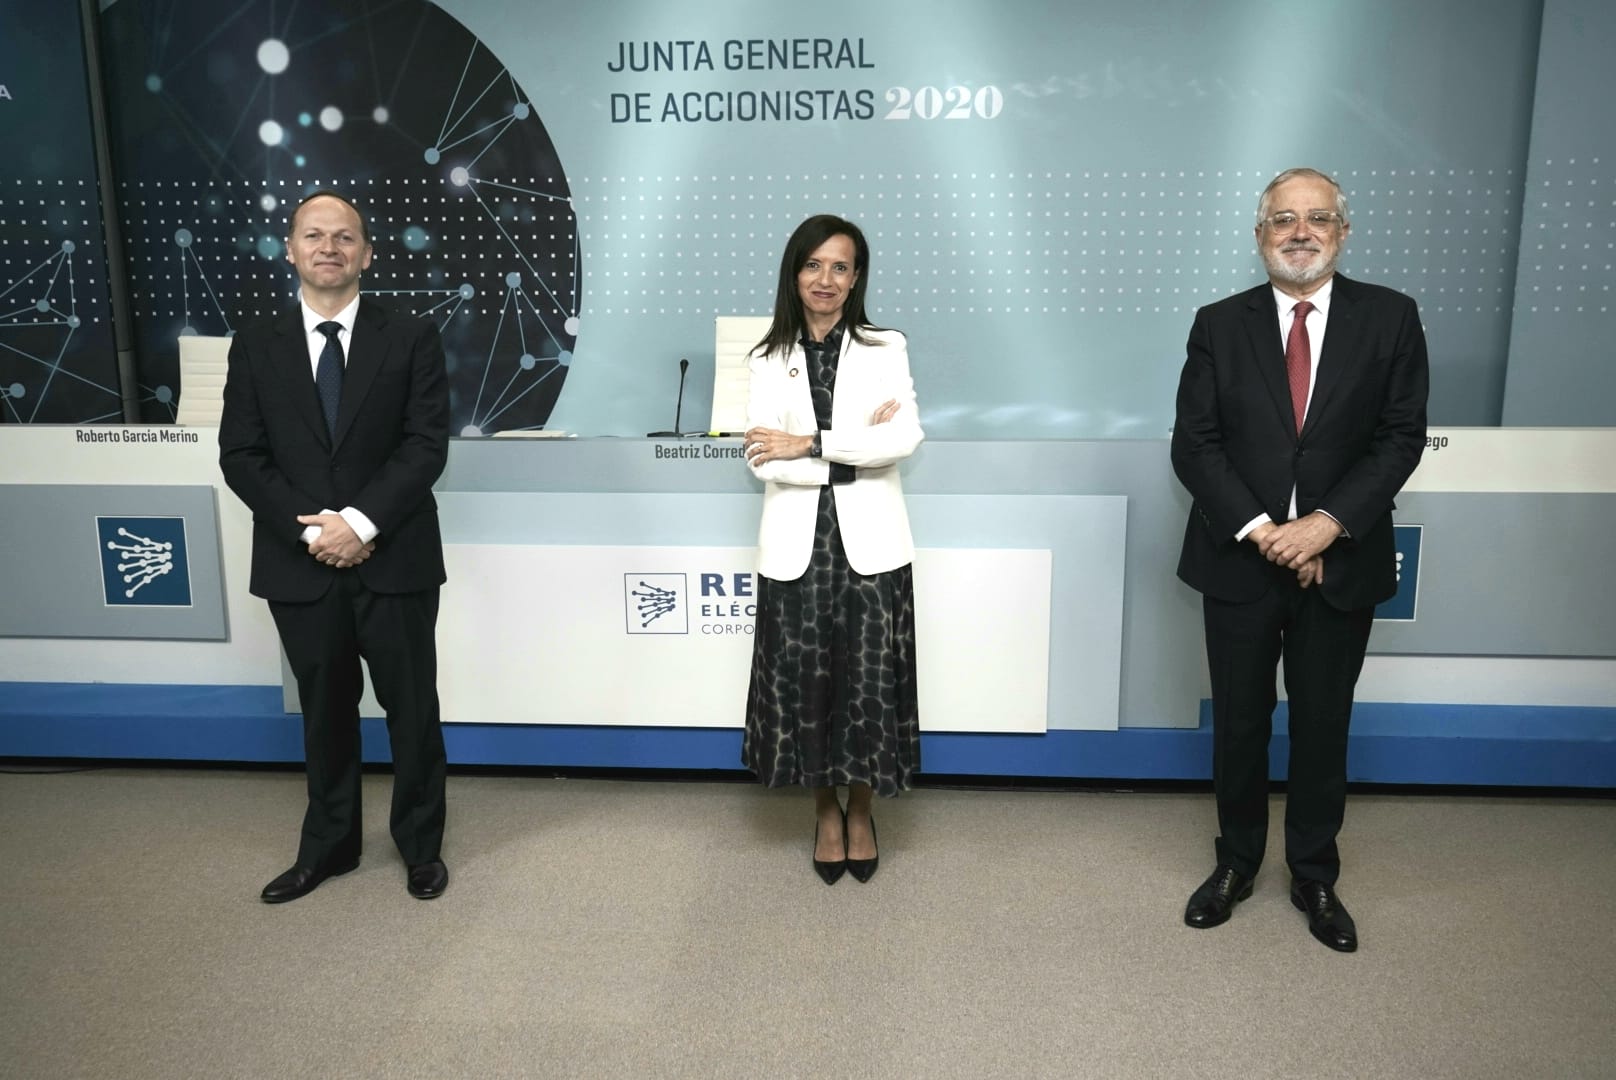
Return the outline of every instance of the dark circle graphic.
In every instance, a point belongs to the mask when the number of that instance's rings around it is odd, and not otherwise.
[[[366,214],[376,254],[361,287],[383,304],[436,322],[448,355],[453,430],[485,434],[543,426],[563,385],[576,343],[581,298],[578,247],[569,186],[548,134],[528,95],[489,48],[441,8],[424,1],[286,5],[257,0],[224,9],[201,0],[118,0],[102,13],[122,217],[126,227],[141,382],[148,387],[178,385],[177,339],[184,331],[225,336],[250,319],[275,316],[293,304],[297,282],[283,255],[287,215],[307,192],[330,187],[350,195]],[[151,394],[145,420],[172,420],[172,402]]]

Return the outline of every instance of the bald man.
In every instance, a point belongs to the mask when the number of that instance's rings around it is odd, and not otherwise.
[[[224,479],[254,514],[251,592],[267,600],[297,684],[304,720],[308,799],[295,865],[262,889],[265,903],[293,901],[359,864],[362,834],[361,773],[358,706],[363,690],[362,657],[386,716],[395,773],[390,831],[405,864],[407,892],[423,900],[442,895],[449,877],[440,853],[444,828],[446,763],[436,687],[435,623],[445,574],[437,513],[431,487],[446,465],[450,397],[438,329],[429,321],[393,313],[360,295],[359,280],[374,256],[367,225],[356,205],[333,191],[319,191],[304,199],[291,215],[286,256],[301,282],[300,303],[279,316],[241,329],[232,342],[219,438]]]

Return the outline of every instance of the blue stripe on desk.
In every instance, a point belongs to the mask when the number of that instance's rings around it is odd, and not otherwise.
[[[283,712],[281,687],[38,683],[0,683],[0,757],[293,762],[302,760],[301,717]],[[1364,703],[1355,706],[1349,761],[1350,780],[1384,783],[1616,788],[1616,708]],[[1200,780],[1210,779],[1210,706],[1204,702],[1197,728],[1138,728],[1100,732],[1059,730],[1040,735],[930,733],[923,737],[922,756],[926,773],[964,776]],[[499,724],[446,724],[449,759],[454,764],[685,770],[740,769],[740,731],[736,729]],[[388,761],[385,726],[379,718],[362,721],[365,761]],[[1271,749],[1272,775],[1283,778],[1288,747],[1284,704],[1280,704]]]

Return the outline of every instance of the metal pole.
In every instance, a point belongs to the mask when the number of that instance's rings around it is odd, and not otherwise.
[[[99,0],[79,0],[81,27],[92,129],[92,146],[96,165],[106,253],[106,270],[119,387],[124,423],[140,423],[138,382],[133,345],[133,319],[106,110],[99,29]]]

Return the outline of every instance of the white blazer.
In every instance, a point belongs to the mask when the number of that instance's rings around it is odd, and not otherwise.
[[[832,487],[843,542],[851,568],[866,575],[888,571],[913,562],[914,548],[897,465],[923,441],[904,335],[894,330],[865,332],[881,345],[865,346],[855,341],[850,328],[845,332],[836,376],[831,429],[821,432],[822,457],[764,462],[752,470],[766,484],[759,533],[759,572],[773,580],[795,580],[806,571],[812,550],[820,488],[829,483],[832,461],[857,467],[857,480]],[[776,428],[798,436],[818,431],[803,348],[798,343],[786,357],[751,355],[747,425]],[[899,402],[896,414],[886,423],[871,424],[873,412],[889,399]]]

